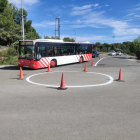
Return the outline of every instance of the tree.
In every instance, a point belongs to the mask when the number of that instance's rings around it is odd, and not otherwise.
[[[8,7],[8,0],[0,0],[0,13],[3,13],[5,8]]]
[[[11,9],[12,14],[14,21],[17,17],[18,11],[18,8],[14,5],[11,3],[9,5],[10,10]]]
[[[95,49],[96,50],[100,51],[101,43],[100,42],[96,42],[94,45]]]
[[[74,42],[76,41],[72,38],[66,37],[62,39],[64,40],[62,41],[67,42]]]
[[[106,43],[102,44],[102,45],[104,49],[103,51],[108,51],[110,47],[110,44]]]
[[[20,8],[17,13],[17,15],[14,21],[18,24],[21,24],[22,18],[22,9]],[[28,15],[26,10],[24,8],[23,11],[23,15],[25,24],[27,20],[27,15]]]
[[[21,25],[22,11],[21,7],[18,11],[18,8],[14,5],[11,2],[9,5],[8,0],[0,0],[0,44],[3,45],[11,45],[11,43],[16,42],[17,42],[17,40],[21,39]],[[23,10],[24,20],[25,38],[26,39],[35,39],[40,38],[39,34],[36,32],[35,28],[32,27],[32,20],[28,20],[27,22],[27,15],[28,15],[26,10],[24,8]]]

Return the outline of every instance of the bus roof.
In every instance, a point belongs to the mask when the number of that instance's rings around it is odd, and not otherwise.
[[[27,41],[40,42],[53,42],[62,43],[66,43],[79,44],[93,44],[87,41],[88,42],[64,42],[63,40],[55,39],[37,39],[35,40],[18,40],[21,41]]]
[[[45,42],[65,42],[63,40],[53,39],[37,39],[34,41]]]

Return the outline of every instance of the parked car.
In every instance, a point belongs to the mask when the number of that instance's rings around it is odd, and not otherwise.
[[[114,51],[112,51],[108,53],[108,55],[115,56],[116,54],[116,52]]]
[[[93,51],[92,53],[92,57],[95,57],[93,58],[98,57],[99,57],[99,52],[97,51]]]
[[[121,56],[121,52],[119,51],[117,51],[116,54],[117,55]]]

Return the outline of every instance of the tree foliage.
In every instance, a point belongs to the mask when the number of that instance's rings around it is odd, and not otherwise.
[[[62,41],[67,42],[74,42],[76,41],[72,38],[66,37],[62,39],[64,40]]]
[[[8,2],[8,0],[0,0],[0,45],[10,45],[20,39],[22,39],[21,36],[22,35],[21,28],[22,10],[21,8],[19,9],[14,5],[13,4]],[[31,39],[35,39],[40,38],[39,34],[36,32],[35,28],[32,27],[32,20],[28,20],[27,22],[27,16],[28,14],[26,10],[24,8],[23,10],[24,20],[25,38],[26,39],[30,40]]]
[[[54,37],[55,36],[49,37],[50,36],[45,36],[44,39],[59,39],[59,37],[58,36]]]

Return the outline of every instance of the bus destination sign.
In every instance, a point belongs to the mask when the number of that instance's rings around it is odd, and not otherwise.
[[[33,41],[20,41],[19,44],[22,45],[27,45],[30,46],[28,45],[32,46],[33,45]]]

